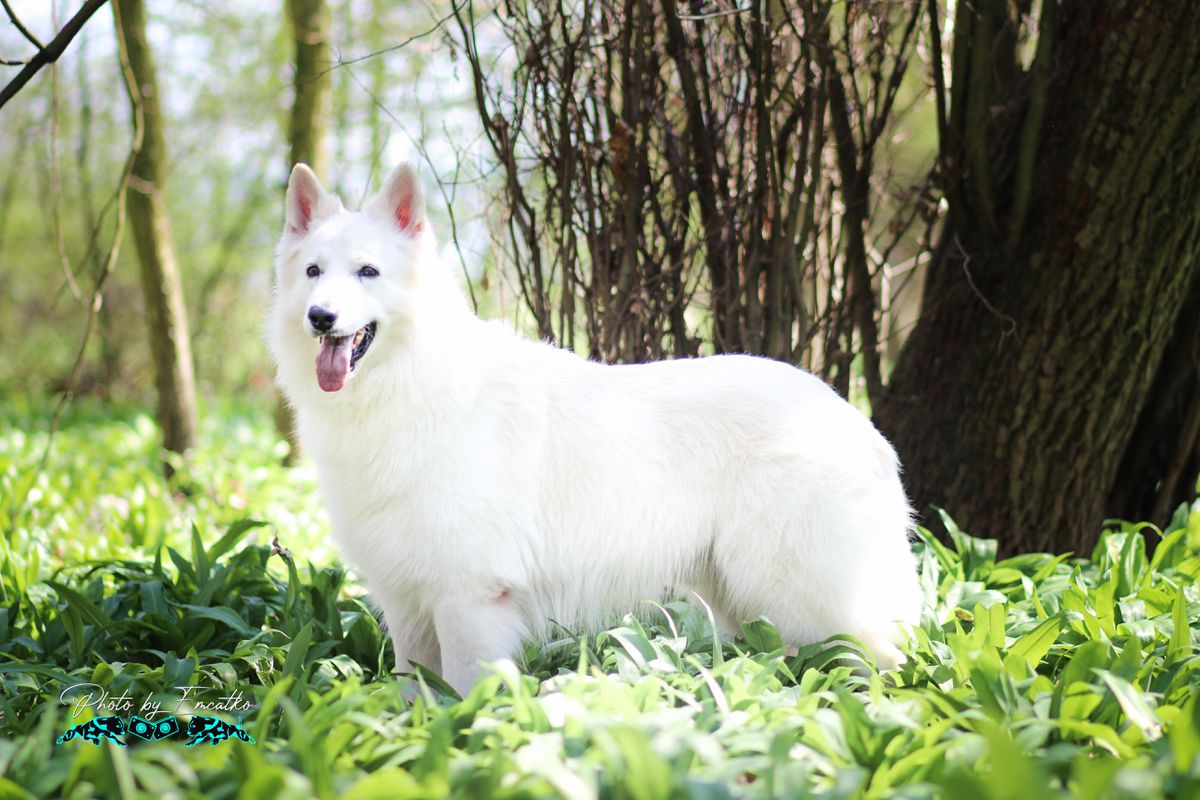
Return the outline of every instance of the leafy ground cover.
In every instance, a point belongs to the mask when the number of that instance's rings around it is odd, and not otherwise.
[[[211,409],[202,444],[169,484],[157,473],[153,425],[143,413],[81,408],[68,417],[42,470],[34,470],[46,445],[42,410],[9,403],[0,419],[0,798],[84,797],[629,797],[784,797],[1111,798],[1200,797],[1200,659],[1195,632],[1200,613],[1200,511],[1182,508],[1166,531],[1115,522],[1087,558],[1036,553],[998,560],[994,541],[970,537],[946,518],[952,547],[923,532],[918,544],[928,608],[901,670],[881,675],[865,663],[854,641],[829,641],[789,653],[768,621],[749,622],[736,642],[717,639],[704,612],[681,602],[639,609],[610,630],[527,647],[519,663],[500,663],[466,698],[458,699],[433,676],[390,676],[391,649],[358,585],[336,565],[309,472],[277,468],[279,447],[266,416]],[[187,747],[178,739],[117,745],[54,740],[70,726],[113,712],[97,704],[104,690],[110,706],[129,695],[136,713],[148,698],[165,713],[209,713],[242,726],[253,740]]]

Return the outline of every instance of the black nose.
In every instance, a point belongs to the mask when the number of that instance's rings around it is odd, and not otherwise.
[[[318,306],[312,306],[308,311],[308,318],[314,330],[320,333],[327,333],[332,329],[337,318],[336,313],[327,310]]]

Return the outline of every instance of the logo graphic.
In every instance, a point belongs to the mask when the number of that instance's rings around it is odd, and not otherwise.
[[[240,727],[240,718],[239,723],[235,725],[224,722],[216,718],[201,716],[194,716],[189,722],[186,734],[192,740],[185,746],[192,747],[204,741],[209,741],[211,746],[215,746],[220,742],[232,738],[236,738],[253,745],[256,741]]]
[[[180,728],[178,721],[172,716],[155,722],[136,715],[131,717],[128,726],[128,732],[147,741],[154,741],[168,738],[179,732]]]
[[[207,741],[212,746],[234,738],[251,745],[257,742],[242,727],[242,713],[252,709],[252,702],[239,689],[217,688],[194,684],[174,687],[170,690],[148,694],[138,698],[127,687],[118,695],[97,683],[77,683],[66,687],[60,695],[60,702],[70,707],[69,721],[74,722],[88,710],[96,717],[91,720],[71,727],[56,739],[56,745],[82,738],[97,746],[105,739],[123,748],[139,739],[147,743],[183,737],[188,748]],[[229,723],[210,715],[214,713],[237,714],[237,724]]]
[[[106,739],[119,747],[138,744],[137,740],[154,741],[177,738],[186,739],[186,747],[193,747],[205,741],[214,746],[231,739],[238,739],[252,745],[257,743],[241,726],[241,712],[252,709],[251,700],[235,688],[231,692],[222,686],[220,697],[211,698],[212,688],[193,684],[173,687],[176,694],[165,692],[147,694],[138,701],[127,688],[118,695],[99,684],[72,684],[60,693],[59,702],[71,706],[70,722],[74,722],[86,711],[91,711],[95,718],[67,729],[53,744],[60,745],[73,739],[83,739],[98,747]],[[214,712],[238,716],[238,723],[227,722],[210,715]]]
[[[107,739],[122,747],[127,745],[117,737],[125,734],[126,730],[124,724],[119,716],[107,716],[94,719],[87,722],[70,728],[55,740],[57,745],[76,738],[81,738],[91,742],[98,747],[103,739]]]
[[[94,719],[82,724],[73,726],[56,739],[56,744],[62,744],[73,739],[82,738],[97,746],[104,740],[108,740],[121,747],[126,747],[127,743],[118,738],[128,733],[146,741],[157,741],[171,738],[181,731],[179,720],[172,716],[154,721],[135,715],[131,717],[127,727],[120,717],[113,715]],[[231,739],[237,739],[253,745],[257,741],[241,727],[241,719],[235,724],[225,722],[217,718],[205,716],[193,716],[188,723],[185,735],[188,740],[186,747],[191,747],[206,741],[212,746]]]

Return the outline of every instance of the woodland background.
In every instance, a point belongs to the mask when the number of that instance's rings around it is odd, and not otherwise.
[[[250,404],[276,403],[260,329],[288,167],[303,159],[353,205],[402,157],[421,163],[448,267],[460,271],[479,311],[606,362],[726,352],[762,353],[813,369],[872,416],[901,452],[909,492],[928,520],[933,507],[950,507],[964,527],[999,539],[1005,551],[1087,548],[1109,516],[1163,523],[1193,495],[1200,466],[1200,63],[1200,19],[1184,1],[1095,3],[1082,0],[655,2],[608,1],[393,4],[377,0],[295,0],[278,5],[125,0],[79,4],[92,15],[65,49],[0,109],[0,270],[6,289],[0,390],[11,404],[86,397],[118,406],[155,404],[167,450],[185,450],[194,440],[198,416],[231,396]],[[77,10],[74,3],[6,2],[0,49],[9,78],[48,59]]]

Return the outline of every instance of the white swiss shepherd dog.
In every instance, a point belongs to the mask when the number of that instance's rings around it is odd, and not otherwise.
[[[393,640],[398,670],[409,671],[412,662],[437,670],[460,693],[470,688],[485,662],[516,656],[524,638],[548,635],[556,624],[587,631],[662,597],[696,594],[711,608],[720,629],[735,633],[738,622],[766,615],[793,646],[848,632],[864,641],[882,668],[899,664],[903,624],[918,623],[921,596],[909,540],[911,520],[895,452],[870,422],[819,379],[792,366],[758,357],[730,355],[615,367],[597,363],[474,316],[453,271],[439,259],[414,168],[402,163],[360,211],[347,211],[304,164],[291,172],[268,335],[280,385],[295,410],[301,446],[317,465],[320,489],[341,551],[365,579]]]

